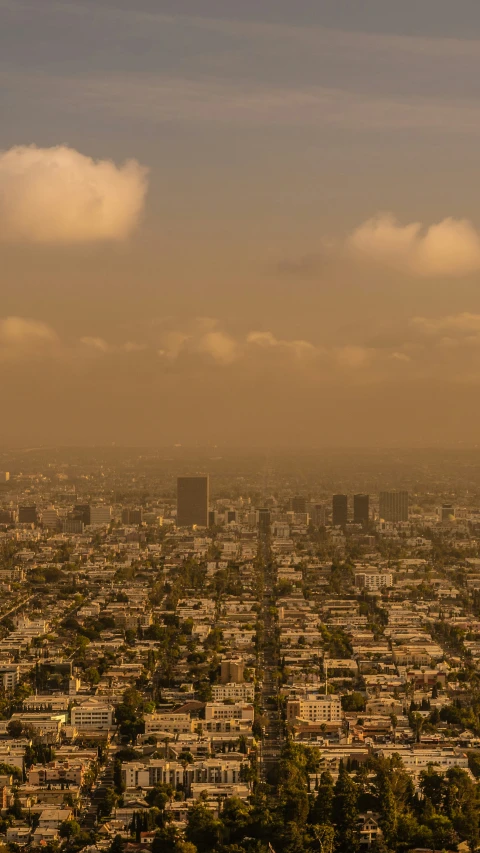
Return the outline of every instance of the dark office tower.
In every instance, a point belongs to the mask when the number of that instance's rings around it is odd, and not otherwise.
[[[237,523],[238,519],[238,514],[236,510],[229,510],[227,513],[227,522],[228,524],[233,523]]]
[[[397,522],[408,521],[408,491],[393,491],[391,492],[380,492],[379,497],[379,513],[381,520],[392,522]]]
[[[74,506],[74,512],[76,517],[81,519],[84,525],[90,525],[90,504],[79,504]]]
[[[306,513],[306,498],[301,496],[297,495],[290,500],[290,504],[291,510],[295,513]]]
[[[37,524],[38,519],[36,505],[31,505],[29,506],[19,506],[18,513],[18,523],[23,524]]]
[[[209,527],[213,527],[217,525],[218,521],[218,512],[215,510],[210,510],[208,514],[208,525]]]
[[[324,504],[315,504],[313,511],[313,521],[314,525],[319,526],[325,526],[326,520],[326,512]]]
[[[369,517],[369,495],[363,494],[356,494],[354,497],[354,523],[363,525],[364,526],[368,525]]]
[[[270,512],[267,508],[263,508],[258,510],[257,516],[258,520],[258,528],[260,534],[265,534],[269,533],[270,529],[270,524],[271,520],[270,516]]]
[[[208,515],[209,495],[209,479],[208,475],[198,475],[194,476],[178,477],[177,482],[177,526],[182,527],[208,527],[209,519]]]
[[[142,509],[124,508],[122,511],[122,523],[128,525],[141,525],[143,518]]]
[[[347,495],[338,494],[333,496],[332,501],[332,522],[333,526],[346,526],[348,519],[348,500]]]

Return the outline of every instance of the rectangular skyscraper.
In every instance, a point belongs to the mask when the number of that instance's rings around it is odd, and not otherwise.
[[[192,476],[178,477],[177,482],[177,526],[182,527],[191,527],[195,526],[204,527],[208,527],[209,492],[209,479],[208,475]]]
[[[369,520],[369,495],[363,494],[356,494],[354,497],[354,523],[357,524],[367,525]]]
[[[333,495],[332,502],[332,522],[333,526],[346,526],[348,519],[348,500],[347,495],[339,494]]]
[[[392,522],[397,522],[408,521],[408,491],[392,491],[390,492],[380,492],[379,497],[379,515],[382,520]]]

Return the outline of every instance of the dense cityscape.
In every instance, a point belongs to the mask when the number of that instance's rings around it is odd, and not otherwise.
[[[142,451],[107,449],[5,451],[0,474],[0,800],[0,849],[42,848],[47,850],[173,853],[250,853],[445,850],[475,850],[479,842],[480,712],[480,483],[477,451],[360,453],[336,461],[335,454],[281,455],[203,451]],[[375,491],[355,491],[361,485],[386,484]],[[331,492],[336,470],[344,491]]]

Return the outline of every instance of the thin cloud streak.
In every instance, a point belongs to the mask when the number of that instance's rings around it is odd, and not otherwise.
[[[74,77],[58,77],[44,73],[34,74],[2,70],[0,74],[0,85],[5,90],[15,87],[27,100],[30,96],[47,107],[53,102],[65,112],[106,115],[118,120],[141,120],[150,124],[199,122],[238,126],[334,127],[365,132],[410,130],[441,131],[451,134],[480,132],[480,117],[476,100],[434,99],[412,96],[400,98],[364,94],[337,88],[310,86],[293,88],[228,82],[220,78],[197,79],[145,73],[92,75],[78,74]]]

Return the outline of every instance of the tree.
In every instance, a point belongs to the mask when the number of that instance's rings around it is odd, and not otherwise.
[[[332,818],[332,813],[334,794],[334,786],[333,779],[329,771],[324,771],[321,775],[317,795],[313,803],[311,811],[311,822],[315,824],[326,825],[331,824]]]
[[[362,693],[354,691],[355,692],[341,696],[341,700],[342,708],[345,711],[355,712],[358,711],[360,712],[365,710],[365,699]]]
[[[122,838],[120,835],[116,835],[111,844],[110,847],[109,853],[124,853],[124,843]]]
[[[7,726],[7,730],[9,735],[13,738],[18,739],[22,734],[23,730],[23,726],[20,720],[10,720]]]
[[[172,824],[167,824],[157,832],[153,840],[151,848],[152,853],[172,853],[172,851],[176,850],[176,846],[179,840],[177,828]]]
[[[445,784],[442,776],[435,772],[430,764],[426,771],[422,771],[420,775],[420,788],[424,797],[431,802],[435,809],[440,809],[442,805],[445,792]]]
[[[81,830],[81,828],[77,821],[73,820],[66,820],[61,823],[59,830],[60,837],[68,839],[79,834]]]
[[[397,822],[396,803],[388,773],[382,772],[377,774],[377,783],[379,795],[380,817],[380,824],[385,840],[387,844],[393,844],[396,839]]]
[[[359,837],[357,825],[358,820],[357,799],[357,786],[350,777],[341,760],[338,778],[334,788],[333,811],[333,818],[336,830],[336,847],[339,853],[350,853],[357,850],[359,845]]]
[[[210,853],[218,842],[220,834],[221,824],[203,802],[198,802],[188,809],[187,823],[185,831],[185,836],[186,840],[194,844],[200,853]]]
[[[249,805],[238,798],[233,797],[226,800],[220,815],[220,819],[223,826],[223,830],[222,835],[228,842],[233,843],[241,840],[246,833],[246,829],[249,825],[251,820],[251,811]]]

